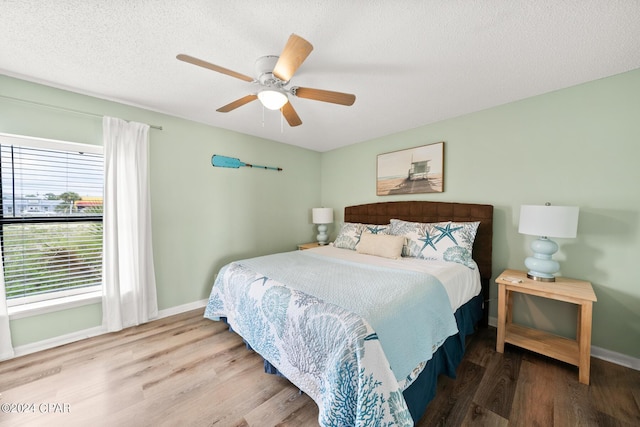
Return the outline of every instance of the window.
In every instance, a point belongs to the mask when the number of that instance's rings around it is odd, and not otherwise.
[[[8,306],[14,306],[99,290],[102,279],[102,240],[103,162],[102,147],[96,146],[0,134],[0,170],[1,174],[0,241]]]

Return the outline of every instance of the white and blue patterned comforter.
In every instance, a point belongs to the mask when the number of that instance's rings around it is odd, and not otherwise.
[[[379,267],[326,258],[306,251],[296,251],[235,262],[223,267],[215,281],[204,316],[215,321],[225,317],[231,327],[255,350],[318,404],[320,425],[328,426],[413,426],[402,392],[420,371],[414,368],[424,365],[444,339],[458,332],[444,287],[433,277],[427,274]]]

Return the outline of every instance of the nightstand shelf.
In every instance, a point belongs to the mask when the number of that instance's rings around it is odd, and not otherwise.
[[[597,299],[590,282],[558,277],[555,282],[542,282],[528,279],[525,271],[505,270],[496,280],[498,287],[498,318],[496,351],[500,353],[504,352],[504,344],[509,343],[556,359],[577,366],[579,370],[579,382],[589,385],[590,367],[590,355],[592,320],[592,305]],[[578,312],[576,338],[575,340],[562,337],[542,331],[512,323],[512,296],[513,292],[526,294],[575,304],[579,306]]]
[[[298,247],[298,250],[304,250],[318,247],[321,245],[317,242],[311,242],[309,243],[300,244],[296,247]]]
[[[579,365],[579,347],[577,341],[569,339],[538,330],[515,324],[510,324],[506,326],[505,337],[505,342],[509,343],[528,350],[543,354],[561,361],[577,366]]]

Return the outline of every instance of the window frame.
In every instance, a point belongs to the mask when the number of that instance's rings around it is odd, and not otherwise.
[[[58,304],[62,305],[72,301],[76,305],[79,296],[82,300],[84,294],[88,302],[93,302],[102,291],[102,283],[97,285],[68,289],[57,290],[49,292],[6,299],[7,305],[10,311],[16,310],[25,311],[30,305],[40,308]],[[0,132],[0,145],[14,145],[25,146],[36,149],[91,153],[104,156],[103,146],[98,145],[57,140],[35,137],[10,134]],[[103,214],[99,216],[94,215],[44,216],[28,216],[5,218],[2,197],[2,187],[0,183],[0,248],[4,254],[4,225],[9,224],[32,223],[36,224],[47,223],[94,222],[103,223]],[[4,263],[4,255],[0,261]],[[102,194],[104,201],[104,187]],[[103,250],[100,255],[103,256]]]

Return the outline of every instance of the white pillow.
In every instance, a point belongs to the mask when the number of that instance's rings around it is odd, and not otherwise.
[[[397,236],[382,234],[362,233],[360,240],[356,247],[357,253],[368,254],[393,259],[397,259],[401,257],[403,246],[406,239],[402,236]]]

